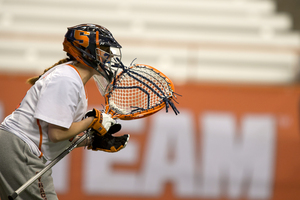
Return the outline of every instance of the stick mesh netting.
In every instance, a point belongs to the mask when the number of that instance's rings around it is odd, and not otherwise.
[[[111,109],[123,114],[128,114],[138,112],[144,110],[150,109],[158,105],[162,102],[164,98],[168,98],[172,93],[165,78],[161,76],[151,69],[147,68],[143,66],[137,66],[130,69],[121,75],[115,84],[113,91],[110,95],[109,102]]]

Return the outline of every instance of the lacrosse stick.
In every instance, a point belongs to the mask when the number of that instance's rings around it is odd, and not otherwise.
[[[122,120],[130,120],[142,118],[153,114],[165,107],[167,113],[170,105],[176,115],[180,113],[179,112],[172,101],[176,98],[174,91],[174,86],[170,79],[158,70],[148,65],[136,64],[130,67],[125,67],[122,63],[121,66],[122,70],[110,84],[107,89],[108,92],[105,96],[105,112],[114,118],[118,118]],[[11,200],[15,199],[18,195],[58,162],[75,148],[83,141],[91,135],[93,131],[88,131],[52,161],[42,170],[24,184],[12,194],[8,198]],[[112,126],[108,132],[117,132],[111,128],[119,128]]]
[[[108,92],[105,96],[106,112],[117,118],[124,120],[129,120],[141,118],[151,115],[166,107],[166,112],[168,112],[168,108],[171,106],[176,115],[179,113],[173,102],[176,97],[174,91],[174,86],[172,82],[168,77],[158,70],[148,65],[140,64],[136,64],[130,67],[126,67],[122,64],[123,70],[116,77],[108,87]]]

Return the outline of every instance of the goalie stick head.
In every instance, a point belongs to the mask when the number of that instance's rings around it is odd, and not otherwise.
[[[111,83],[109,92],[105,95],[106,105],[106,112],[117,118],[127,120],[145,117],[153,114],[165,107],[167,112],[170,106],[177,115],[179,112],[175,106],[173,101],[175,97],[176,99],[173,82],[168,77],[158,70],[148,65],[136,64],[128,68],[122,65],[123,71],[119,73]]]

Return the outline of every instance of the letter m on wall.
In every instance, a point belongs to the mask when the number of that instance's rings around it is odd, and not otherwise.
[[[270,115],[246,115],[241,118],[240,123],[237,123],[235,116],[229,113],[205,113],[200,120],[202,131],[202,147],[203,181],[200,189],[203,196],[212,197],[219,197],[225,195],[231,198],[235,198],[246,197],[250,199],[269,199],[272,195],[272,187],[274,171],[275,146],[276,142],[276,127],[275,118]]]

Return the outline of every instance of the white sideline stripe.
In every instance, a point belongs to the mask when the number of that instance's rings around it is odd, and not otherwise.
[[[290,70],[274,70],[258,68],[254,71],[253,67],[246,68],[242,66],[238,66],[241,67],[234,70],[236,71],[230,70],[226,67],[220,66],[207,65],[197,69],[190,72],[185,68],[180,68],[177,66],[178,70],[174,71],[174,68],[168,69],[164,69],[163,73],[167,74],[172,80],[182,82],[189,80],[205,81],[239,83],[251,83],[258,84],[262,83],[273,84],[283,84],[292,82],[295,78],[295,73]],[[6,71],[10,73],[14,72],[23,73],[33,73],[40,74],[46,68],[55,63],[52,61],[39,60],[31,63],[27,63],[22,60],[16,60],[16,59],[12,61],[4,60],[1,65],[6,67],[1,67],[0,72],[5,72]],[[23,66],[23,70],[20,69],[21,64]]]
[[[290,83],[296,77],[295,73],[291,70],[271,70],[264,68],[258,68],[254,70],[250,67],[232,66],[233,70],[229,70],[229,69],[222,66],[214,66],[206,65],[196,69],[193,74],[193,76],[190,75],[189,77],[195,80],[210,81],[236,82],[245,83],[249,82],[260,83]]]
[[[285,47],[300,48],[300,38],[299,34],[295,32],[291,32],[279,34],[268,34],[268,32],[260,34],[246,33],[228,33],[213,31],[201,31],[193,33],[192,32],[176,31],[161,31],[157,30],[151,31],[147,31],[140,33],[139,31],[122,29],[123,28],[117,28],[111,27],[110,29],[114,34],[118,41],[120,37],[124,40],[128,39],[143,40],[151,40],[173,42],[183,42],[197,44],[197,43],[214,44],[242,45],[260,46],[281,47]],[[37,27],[36,24],[32,24],[28,23],[27,25],[23,24],[14,25],[8,26],[0,26],[0,32],[9,34],[20,33],[20,29],[23,34],[31,34],[38,35],[43,34],[52,35],[58,37],[64,35],[66,31],[66,27],[71,25],[51,26],[50,24],[46,27]]]
[[[125,1],[121,0],[112,0],[108,1],[104,0],[84,0],[86,1],[78,0],[42,0],[44,1],[36,0],[26,0],[26,3],[22,0],[10,0],[4,4],[15,4],[24,5],[28,4],[45,5],[47,6],[52,5],[65,6],[75,8],[80,8],[85,7],[88,5],[93,5],[93,7],[108,7],[118,9],[141,9],[145,8],[155,10],[162,8],[162,7],[167,8],[166,11],[171,11],[173,10],[180,11],[203,10],[219,12],[226,11],[226,12],[244,14],[244,13],[267,14],[273,13],[276,9],[273,0],[257,1],[251,1],[221,0],[187,0],[183,1],[169,0],[129,0]]]
[[[133,47],[127,46],[129,47],[123,48],[123,55],[141,55],[144,57],[148,55],[150,57],[154,56],[160,58],[158,57],[167,56],[177,58],[192,58],[200,60],[205,59],[216,60],[226,61],[252,62],[273,63],[278,63],[295,64],[299,60],[297,53],[287,52],[266,52],[254,50],[253,51],[227,50],[218,50],[200,49],[198,52],[190,51],[187,49],[178,49],[162,47],[160,48],[151,47],[153,48]],[[28,55],[28,53],[37,54],[41,52],[44,54],[64,55],[64,53],[60,53],[62,49],[62,45],[61,42],[42,42],[22,40],[18,41],[18,40],[9,41],[0,39],[0,52],[2,51],[4,53],[9,50],[14,51],[18,51],[15,56],[20,56],[20,51],[24,53],[24,55]]]
[[[142,13],[138,11],[132,12],[119,12],[118,15],[111,15],[111,12],[104,9],[95,10],[80,10],[81,15],[77,15],[74,11],[75,10],[62,7],[50,7],[30,5],[2,5],[2,13],[12,15],[13,18],[17,16],[20,17],[22,16],[26,18],[31,17],[33,21],[42,21],[46,18],[53,20],[56,19],[60,19],[60,23],[70,21],[70,19],[75,22],[79,20],[90,21],[96,19],[104,19],[112,21],[118,21],[129,24],[136,21],[145,26],[150,23],[155,24],[167,24],[191,26],[197,26],[199,27],[204,26],[217,27],[259,29],[266,27],[278,30],[286,30],[292,27],[289,16],[285,14],[280,14],[261,17],[256,15],[252,16],[231,16],[211,14],[200,13],[196,15],[180,14],[176,13],[172,14],[160,13],[159,12],[149,15],[149,13]]]

